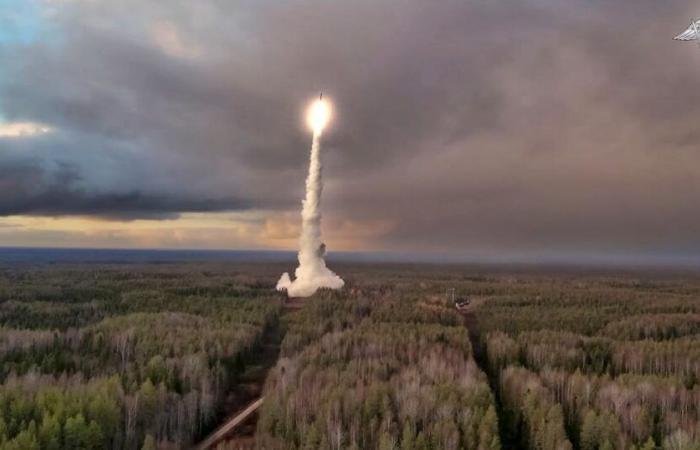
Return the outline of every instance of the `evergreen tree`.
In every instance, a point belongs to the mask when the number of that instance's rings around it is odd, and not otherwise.
[[[385,431],[381,433],[379,441],[378,450],[396,450],[396,445],[395,438],[391,436],[392,435]]]
[[[415,450],[415,434],[412,427],[410,422],[406,421],[404,424],[401,442],[401,450]]]
[[[120,424],[121,416],[122,412],[118,400],[107,392],[101,392],[91,399],[87,409],[89,417],[93,418],[100,426],[105,436],[109,438],[115,435],[118,431]],[[109,384],[115,381],[120,384],[118,377],[115,379],[110,379]],[[120,385],[118,388],[121,389]]]
[[[74,450],[90,450],[93,448],[89,446],[90,434],[89,426],[85,421],[83,414],[79,414],[68,418],[64,426],[64,433],[65,447]]]
[[[428,440],[425,435],[421,432],[420,432],[417,437],[415,443],[415,450],[430,450],[430,445]]]
[[[5,443],[2,450],[41,450],[41,447],[37,438],[35,430],[28,429],[24,429],[17,434],[13,439]]]
[[[498,419],[495,408],[491,405],[489,407],[479,425],[479,450],[492,449],[500,449],[500,439],[498,433]]]
[[[155,439],[151,434],[147,434],[145,437],[141,450],[156,450],[156,443]]]
[[[598,428],[598,417],[594,410],[589,410],[585,415],[580,434],[580,446],[581,450],[596,450],[598,447],[598,440],[600,435],[600,431]]]
[[[55,415],[45,414],[38,431],[38,436],[42,450],[61,450],[61,427],[60,423]]]
[[[615,448],[612,443],[608,440],[606,439],[602,444],[600,447],[600,450],[615,450]]]
[[[654,450],[656,449],[656,445],[655,442],[651,436],[644,444],[641,448],[640,450]]]
[[[0,413],[0,444],[6,442],[8,438],[8,434],[7,425],[4,419]]]
[[[303,450],[318,450],[320,443],[320,438],[318,430],[315,424],[313,422],[307,430],[306,434],[304,439]]]
[[[94,450],[98,450],[103,448],[104,435],[100,426],[95,420],[91,420],[88,426],[85,437],[85,445],[87,449]]]

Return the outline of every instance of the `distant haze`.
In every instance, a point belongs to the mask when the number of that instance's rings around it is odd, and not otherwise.
[[[428,3],[419,0],[250,2],[123,0],[8,0],[0,8],[0,246],[234,249],[294,249],[299,235],[299,207],[307,165],[308,138],[302,108],[321,91],[334,100],[336,117],[325,135],[324,239],[329,249],[457,257],[477,260],[700,261],[700,52],[694,44],[672,41],[700,11],[692,2],[676,0],[594,1],[587,0],[459,1]]]

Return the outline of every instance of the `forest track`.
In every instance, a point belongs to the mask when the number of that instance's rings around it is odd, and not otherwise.
[[[304,304],[304,299],[298,298],[290,299],[285,297],[277,325],[266,332],[252,362],[248,364],[237,387],[229,396],[227,410],[234,412],[228,416],[218,426],[193,448],[199,450],[218,448],[241,450],[255,449],[255,434],[257,429],[258,411],[259,407],[262,403],[264,385],[270,369],[275,366],[278,360],[284,333],[282,321],[284,315],[301,309]]]
[[[469,338],[472,348],[474,359],[482,370],[487,374],[486,367],[487,363],[486,356],[484,351],[478,324],[478,320],[474,311],[474,308],[471,306],[459,311],[463,318],[463,322],[468,331]]]
[[[477,305],[471,304],[466,308],[459,311],[463,318],[463,324],[467,329],[475,362],[483,372],[487,375],[490,388],[494,395],[498,417],[499,431],[502,450],[516,450],[520,448],[516,438],[512,436],[508,433],[505,425],[506,421],[505,416],[498,392],[498,374],[492,374],[489,369],[487,356],[481,336],[478,319],[475,310]]]
[[[226,440],[228,435],[235,430],[238,426],[247,421],[247,419],[257,412],[265,397],[260,397],[250,404],[243,410],[233,416],[195,447],[198,450],[206,450],[214,447],[224,440]],[[236,447],[235,443],[230,440],[224,445]]]

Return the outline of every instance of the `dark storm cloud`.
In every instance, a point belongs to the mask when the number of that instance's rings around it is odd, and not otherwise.
[[[218,211],[228,209],[242,209],[248,205],[234,199],[218,198],[188,198],[184,196],[174,196],[170,193],[142,192],[139,187],[117,191],[99,192],[89,185],[85,186],[77,167],[66,163],[59,163],[53,168],[43,167],[39,160],[5,160],[0,168],[0,215],[18,215],[22,214],[56,216],[72,215],[87,216],[97,216],[116,219],[132,219],[139,218],[160,219],[177,217],[179,212],[199,212]]]
[[[181,212],[251,208],[290,210],[299,206],[309,138],[300,116],[304,101],[323,89],[337,104],[336,119],[326,138],[328,183],[325,206],[335,218],[393,221],[394,227],[371,244],[381,247],[486,254],[604,251],[641,252],[699,250],[700,217],[695,206],[700,195],[700,155],[697,126],[700,118],[700,55],[692,46],[671,41],[693,14],[686,2],[549,0],[425,2],[421,1],[161,2],[143,0],[118,2],[59,2],[48,7],[51,37],[28,44],[0,44],[0,59],[13,62],[0,71],[0,111],[7,119],[46,122],[58,131],[0,152],[3,181],[0,214],[144,216],[164,217]]]

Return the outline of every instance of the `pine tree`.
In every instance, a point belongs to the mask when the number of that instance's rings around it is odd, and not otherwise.
[[[142,384],[139,390],[140,420],[146,429],[150,429],[152,423],[157,411],[158,405],[157,391],[150,379],[146,379]]]
[[[418,435],[415,442],[415,450],[428,450],[430,449],[430,445],[424,434],[422,432],[418,434]]]
[[[38,435],[42,450],[61,450],[61,427],[59,422],[55,415],[45,414],[38,431]]]
[[[410,422],[406,421],[404,425],[401,442],[401,450],[415,450],[415,434],[412,427]]]
[[[563,415],[561,405],[556,404],[549,409],[546,416],[546,423],[544,440],[545,444],[544,448],[548,450],[556,450],[568,445],[569,447],[568,439],[565,432]]]
[[[600,447],[600,450],[615,450],[614,446],[613,445],[610,441],[606,439]]]
[[[320,438],[318,430],[313,422],[308,428],[305,435],[304,439],[303,450],[318,450],[320,443]]]
[[[600,430],[598,428],[598,417],[594,410],[589,410],[585,415],[580,434],[580,446],[581,450],[596,450],[598,447],[598,442]]]
[[[7,425],[4,419],[3,419],[0,414],[0,444],[6,442],[8,438],[7,433],[8,435]]]
[[[9,441],[3,446],[3,450],[40,450],[41,448],[38,440],[35,431],[28,428],[23,430],[15,436],[15,438]]]
[[[90,448],[89,445],[89,428],[82,414],[77,414],[76,416],[70,417],[66,421],[64,428],[65,447],[70,449],[81,450]]]
[[[103,448],[104,436],[102,430],[95,420],[91,420],[86,432],[85,438],[85,442],[86,448],[93,450],[99,450]]]
[[[500,440],[498,434],[498,418],[494,407],[490,405],[479,426],[479,449],[489,449],[500,448]]]
[[[641,450],[655,450],[656,446],[655,442],[652,437],[649,437],[649,438],[644,444],[641,448]]]
[[[156,450],[156,443],[154,438],[151,434],[147,434],[142,445],[141,450]]]
[[[395,450],[396,446],[395,440],[387,431],[382,432],[379,440],[378,450]]]
[[[111,396],[108,392],[102,392],[90,400],[87,410],[87,415],[95,420],[100,426],[105,436],[109,438],[114,436],[117,432],[119,427],[121,416],[121,409],[116,399]]]

